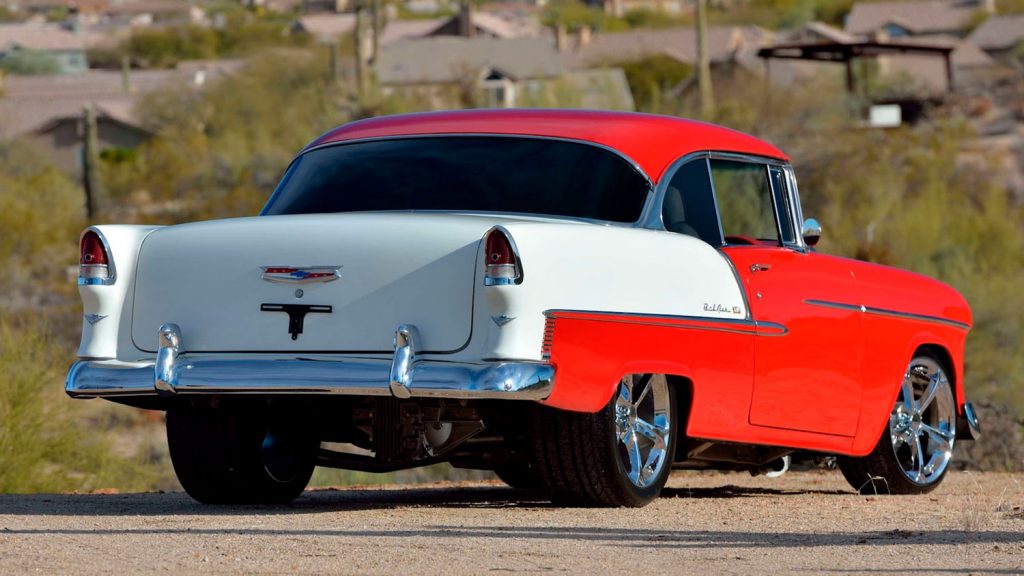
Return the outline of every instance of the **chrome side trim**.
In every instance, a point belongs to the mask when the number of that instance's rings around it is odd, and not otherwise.
[[[735,319],[677,315],[665,315],[622,312],[553,309],[545,311],[544,315],[548,318],[559,319],[591,319],[608,322],[721,332],[773,337],[787,335],[788,328],[780,324],[769,322],[759,322],[747,319]]]
[[[397,329],[395,339],[395,351],[390,372],[389,383],[390,392],[397,398],[406,399],[411,397],[411,388],[410,374],[412,365],[415,359],[416,345],[419,338],[418,330],[414,325],[404,324]]]
[[[178,359],[174,390],[179,395],[220,394],[288,394],[390,396],[389,375],[392,361],[386,358],[315,359],[301,358],[235,358],[231,359],[201,358],[191,359],[182,354]],[[408,378],[410,397],[466,399],[542,400],[552,393],[555,368],[547,363],[523,361],[469,363],[419,360],[409,364]],[[66,382],[66,394],[78,398],[103,397],[158,396],[153,382],[154,364],[127,365],[113,361],[97,361],[81,360],[71,367]]]
[[[961,322],[940,317],[866,306],[812,299],[805,299],[804,303],[810,305],[858,311],[869,314],[902,318],[907,319],[942,324],[966,330],[970,329],[970,325]]]
[[[157,392],[171,394],[175,393],[178,384],[177,361],[182,345],[181,331],[177,324],[165,323],[158,329],[158,351],[156,363],[154,367],[154,387]]]
[[[80,275],[77,278],[77,285],[81,286],[86,285],[113,285],[117,278],[117,272],[113,253],[110,248],[108,241],[103,233],[96,226],[89,226],[80,233],[79,242],[79,249],[81,249],[81,241],[85,234],[89,232],[95,233],[98,237],[107,255],[107,260],[108,278],[87,278]]]

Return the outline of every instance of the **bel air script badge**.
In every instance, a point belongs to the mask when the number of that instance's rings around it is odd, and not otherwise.
[[[341,266],[262,266],[262,280],[278,283],[301,284],[320,282],[329,282],[339,279]]]
[[[721,304],[716,304],[704,303],[703,310],[707,312],[717,312],[733,314],[737,315],[742,313],[741,309],[737,306],[733,306],[730,308]]]

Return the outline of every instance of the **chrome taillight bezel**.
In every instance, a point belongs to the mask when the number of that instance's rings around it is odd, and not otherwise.
[[[82,231],[79,238],[79,254],[81,262],[81,256],[82,244],[87,234],[92,233],[96,235],[99,240],[106,255],[107,260],[107,264],[103,265],[91,264],[79,264],[79,274],[77,280],[78,286],[101,285],[110,285],[115,283],[117,277],[115,264],[110,246],[105,236],[96,227],[89,227]]]
[[[483,236],[482,248],[484,264],[484,286],[493,286],[517,285],[522,283],[524,275],[521,257],[517,246],[512,236],[507,229],[499,225],[491,228]],[[512,264],[506,263],[492,264],[487,261],[487,244],[491,235],[496,233],[502,234],[509,247],[513,260]]]

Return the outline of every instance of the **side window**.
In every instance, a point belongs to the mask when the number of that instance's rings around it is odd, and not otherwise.
[[[684,164],[674,174],[667,187],[662,208],[662,216],[666,230],[696,237],[714,246],[720,246],[722,242],[708,167],[707,160],[702,158]]]
[[[712,159],[710,163],[715,193],[719,206],[723,235],[727,243],[748,243],[756,240],[779,242],[779,234],[773,206],[772,188],[769,182],[767,166],[763,164],[725,160]]]

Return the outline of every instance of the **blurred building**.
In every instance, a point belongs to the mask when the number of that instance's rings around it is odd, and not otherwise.
[[[572,103],[577,107],[630,110],[635,108],[625,75],[620,68],[599,67],[582,70],[570,67],[548,37],[533,37],[502,39],[483,37],[434,37],[394,42],[382,50],[377,69],[377,81],[386,92],[403,91],[418,98],[425,98],[442,107],[454,98],[466,105],[479,105],[491,107],[537,106]]]
[[[1024,14],[1009,14],[1005,15],[995,15],[988,18],[969,35],[967,40],[980,48],[995,58],[1006,60],[1013,55],[1014,51],[1024,47]]]
[[[995,13],[995,0],[912,0],[907,1],[873,2],[858,2],[854,4],[845,22],[845,32],[857,35],[871,35],[882,33],[891,38],[908,36],[941,34],[956,36],[962,36],[967,26],[980,11]]]
[[[29,22],[27,23],[0,24],[0,63],[5,63],[4,68],[17,72],[21,66],[26,73],[45,72],[54,72],[63,74],[82,72],[88,69],[86,50],[88,43],[95,38],[88,34],[72,31],[55,24]]]
[[[238,71],[245,63],[238,60],[221,60],[212,62],[198,61],[183,63],[173,70],[134,71],[130,74],[114,71],[93,70],[72,75],[7,76],[3,78],[0,102],[0,139],[18,138],[34,145],[63,171],[76,177],[80,173],[83,129],[82,119],[85,106],[92,106],[96,110],[100,150],[132,149],[152,137],[136,110],[139,98],[156,91],[200,91],[217,78]]]

